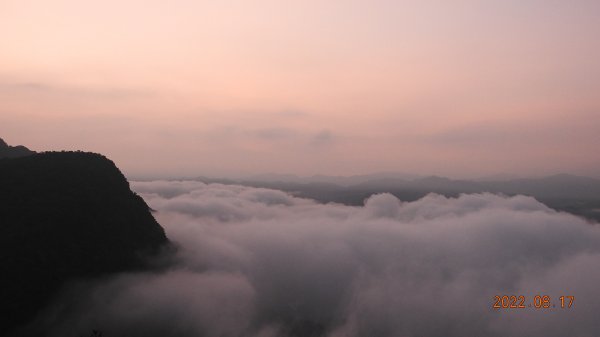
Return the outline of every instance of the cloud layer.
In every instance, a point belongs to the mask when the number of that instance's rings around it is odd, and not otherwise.
[[[173,265],[165,272],[125,274],[99,283],[74,285],[37,323],[54,336],[75,336],[98,328],[108,336],[331,336],[591,336],[600,329],[597,314],[600,310],[600,229],[576,217],[553,211],[529,196],[506,197],[488,194],[463,195],[457,198],[429,195],[415,202],[403,203],[390,194],[373,195],[360,207],[318,203],[274,190],[186,181],[133,182],[132,187],[157,211],[156,217],[180,248]],[[493,309],[494,295],[525,295],[529,304],[535,295],[548,295],[559,306],[559,296],[576,296],[572,309]]]

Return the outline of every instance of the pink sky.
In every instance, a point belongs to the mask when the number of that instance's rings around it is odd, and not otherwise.
[[[0,0],[0,136],[12,145],[23,144],[35,150],[79,149],[105,153],[128,175],[206,175],[221,176],[267,172],[346,175],[380,171],[395,171],[468,177],[507,172],[533,176],[563,172],[599,176],[600,167],[600,1],[358,1],[354,0],[306,1],[162,1],[120,0],[90,1],[58,0],[52,1]]]

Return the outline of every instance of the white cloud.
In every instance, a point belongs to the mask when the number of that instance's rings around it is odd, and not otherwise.
[[[107,336],[312,336],[590,336],[600,330],[597,314],[600,310],[600,229],[574,216],[553,211],[529,196],[506,197],[487,194],[463,195],[456,199],[430,194],[419,201],[403,203],[390,194],[374,195],[361,207],[317,203],[273,190],[183,181],[177,182],[132,182],[133,189],[139,192],[154,209],[169,238],[181,246],[176,261],[167,272],[129,274],[75,291],[77,296],[63,296],[62,305],[81,309],[47,319],[42,325],[56,336],[73,335],[95,328],[104,329]],[[572,309],[514,309],[492,310],[494,295],[525,295],[530,302],[536,294],[550,295],[556,304],[560,295],[577,296]]]

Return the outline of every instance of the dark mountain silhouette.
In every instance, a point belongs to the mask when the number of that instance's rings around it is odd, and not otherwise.
[[[35,153],[36,152],[32,151],[25,147],[20,145],[18,146],[9,146],[1,137],[0,140],[0,158],[14,158],[18,157],[27,156]]]
[[[39,312],[68,281],[98,277],[122,271],[147,268],[146,257],[157,252],[168,244],[163,228],[156,222],[142,198],[130,190],[128,182],[112,161],[99,154],[78,152],[47,152],[16,158],[0,159],[0,263],[2,270],[0,289],[0,335],[5,335],[14,328],[25,323]]]
[[[363,183],[374,180],[387,179],[398,179],[413,180],[423,177],[419,175],[395,172],[380,172],[378,173],[374,173],[361,175],[345,176],[315,175],[308,177],[302,177],[291,174],[278,174],[274,173],[262,174],[258,174],[239,179],[241,180],[248,181],[255,181],[275,183],[317,183],[334,184],[342,186],[349,186]]]

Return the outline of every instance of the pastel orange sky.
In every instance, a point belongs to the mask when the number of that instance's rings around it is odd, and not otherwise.
[[[104,153],[128,175],[241,175],[267,172],[345,175],[382,171],[394,171],[469,177],[506,172],[527,175],[541,175],[561,172],[600,176],[600,1],[583,0],[423,1],[353,0],[305,1],[79,0],[0,0],[0,136],[12,145],[23,144],[35,150],[83,150]]]

